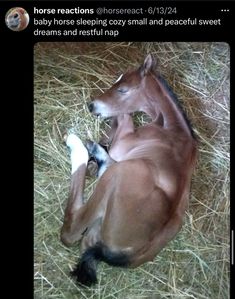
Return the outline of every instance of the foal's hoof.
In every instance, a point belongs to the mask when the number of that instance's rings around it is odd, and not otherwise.
[[[91,160],[88,162],[86,174],[89,177],[97,177],[98,175],[98,165],[96,161],[92,160]]]

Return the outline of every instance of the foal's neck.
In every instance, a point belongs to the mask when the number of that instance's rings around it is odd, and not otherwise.
[[[146,77],[146,83],[145,87],[147,92],[147,100],[145,105],[143,109],[152,119],[154,122],[158,118],[161,113],[163,118],[164,127],[180,132],[188,134],[191,136],[191,131],[183,113],[172,97],[170,93],[158,77],[153,74],[151,74]]]

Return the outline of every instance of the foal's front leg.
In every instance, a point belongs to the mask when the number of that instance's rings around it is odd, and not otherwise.
[[[117,118],[118,117],[112,117],[111,119],[110,128],[111,129],[107,130],[106,134],[101,137],[99,141],[99,145],[104,149],[105,148],[108,152],[108,150],[110,147],[117,130],[118,125]],[[91,160],[88,162],[87,171],[87,175],[92,177],[94,176],[98,176],[99,178],[106,168],[104,167],[101,168],[99,164],[98,166],[97,163],[100,159],[99,158],[95,160],[97,161]],[[90,151],[90,156],[94,158],[96,158],[94,153],[91,153]],[[104,158],[103,150],[101,148],[100,152],[100,156],[101,154]],[[106,165],[107,167],[107,162]]]
[[[112,164],[116,162],[113,160],[102,146],[92,141],[87,141],[86,146],[90,156],[95,158],[96,162],[97,160],[98,167],[97,176],[100,177],[101,177],[108,167],[112,165]]]
[[[99,144],[107,148],[109,148],[109,147],[111,144],[116,132],[118,125],[117,117],[116,116],[111,118],[110,128],[111,129],[107,130],[106,135],[103,135],[99,141]]]

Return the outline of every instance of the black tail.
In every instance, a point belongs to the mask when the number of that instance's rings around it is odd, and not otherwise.
[[[89,286],[97,282],[96,272],[96,268],[98,261],[103,261],[110,265],[114,266],[127,267],[129,264],[129,259],[127,255],[123,253],[115,253],[110,251],[107,246],[100,243],[97,244],[90,248],[86,250],[83,254],[79,263],[75,269],[71,273],[72,277],[73,275],[79,283]]]

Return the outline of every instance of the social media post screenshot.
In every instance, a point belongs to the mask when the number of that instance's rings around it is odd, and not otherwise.
[[[230,1],[192,1],[188,2],[166,1],[31,1],[13,2],[4,2],[1,11],[1,33],[7,61],[5,76],[8,82],[9,105],[20,134],[19,152],[27,151],[27,159],[20,158],[18,169],[23,173],[28,161],[33,191],[28,190],[19,206],[27,206],[26,225],[29,232],[28,239],[32,238],[33,258],[33,298],[203,298],[230,298],[230,271],[234,263],[233,246],[233,228],[230,223],[230,76],[234,40],[232,22],[234,15]],[[30,183],[24,188],[30,189]]]

